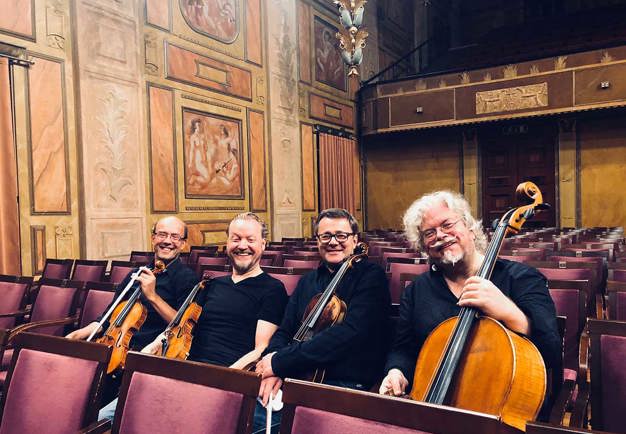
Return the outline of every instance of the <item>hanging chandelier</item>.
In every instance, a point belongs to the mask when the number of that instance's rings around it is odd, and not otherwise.
[[[367,0],[334,0],[334,4],[338,7],[341,27],[336,35],[339,41],[339,47],[341,51],[341,56],[343,60],[349,68],[348,76],[359,76],[357,67],[361,64],[363,56],[363,48],[366,46],[365,41],[369,34],[366,29],[361,27],[363,22],[364,6]]]

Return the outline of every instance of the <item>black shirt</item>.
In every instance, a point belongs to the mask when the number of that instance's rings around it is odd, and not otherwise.
[[[296,377],[317,368],[326,368],[325,381],[332,381],[358,383],[369,388],[380,376],[387,347],[390,298],[386,276],[381,266],[363,260],[355,264],[353,268],[345,274],[335,294],[347,304],[347,312],[343,321],[320,332],[307,341],[297,342],[292,339],[300,326],[306,309],[311,299],[326,288],[332,277],[331,273],[324,264],[317,269],[303,276],[290,299],[281,326],[272,338],[265,354],[276,351],[272,359],[272,369],[278,377]]]
[[[278,325],[281,321],[288,298],[286,291],[282,282],[262,272],[262,274],[235,283],[230,276],[223,276],[215,279],[198,295],[196,302],[203,307],[202,311],[195,329],[189,359],[225,366],[232,364],[255,347],[255,336],[258,320],[262,320]]]
[[[441,272],[432,269],[428,272],[421,274],[405,289],[400,302],[400,316],[397,326],[397,331],[393,349],[386,364],[385,371],[395,368],[399,368],[411,383],[418,354],[425,340],[434,328],[443,321],[459,314],[461,308],[457,305],[458,299],[450,290]],[[542,355],[547,368],[560,367],[561,353],[561,342],[557,328],[555,307],[548,291],[546,278],[535,269],[521,263],[498,259],[496,263],[490,280],[521,309],[529,319],[531,330],[530,340],[535,344]]]
[[[183,264],[182,264],[178,258],[168,264],[165,271],[156,274],[156,293],[171,307],[175,310],[178,310],[186,298],[190,291],[198,281],[198,278],[192,270]],[[160,333],[164,331],[168,324],[148,301],[145,301],[143,294],[140,299],[147,310],[147,316],[145,322],[138,331],[134,333],[130,343],[130,349],[135,350],[140,350],[155,339]],[[132,273],[128,273],[130,274],[117,286],[114,301],[129,282]],[[126,300],[134,292],[134,288],[129,290],[125,298]],[[109,324],[108,322],[102,325],[105,331]],[[100,321],[102,314],[96,321]],[[137,288],[140,286],[135,282]],[[107,312],[110,306],[103,313]]]

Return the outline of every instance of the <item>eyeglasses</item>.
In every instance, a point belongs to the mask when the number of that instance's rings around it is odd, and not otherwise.
[[[333,237],[334,238],[335,238],[337,242],[342,243],[347,241],[350,236],[354,235],[354,233],[336,232],[338,233],[333,234],[329,233],[325,233],[316,235],[316,237],[321,243],[326,244],[330,243]]]
[[[164,240],[170,237],[172,241],[177,242],[178,242],[185,239],[182,235],[175,233],[170,233],[162,231],[158,232],[153,233],[153,234],[156,239],[160,241]]]
[[[426,230],[422,231],[422,237],[425,243],[430,243],[436,239],[437,233],[437,229],[441,229],[442,232],[448,234],[461,219],[457,219],[456,221],[450,222],[445,222],[439,226],[434,228],[430,228]]]

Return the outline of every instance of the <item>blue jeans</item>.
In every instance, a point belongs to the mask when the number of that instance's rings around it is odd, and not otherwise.
[[[114,418],[115,413],[118,401],[118,398],[115,398],[114,400],[101,409],[100,410],[98,416],[98,420],[100,420],[107,419],[112,421]]]
[[[258,400],[257,402],[254,414],[252,434],[260,434],[265,433],[266,427],[266,409]],[[323,384],[359,390],[367,390],[362,384],[353,382],[338,381],[332,381],[327,381]],[[278,434],[282,415],[282,411],[272,411],[271,434]]]

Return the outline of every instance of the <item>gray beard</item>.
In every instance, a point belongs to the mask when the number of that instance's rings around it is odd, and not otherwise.
[[[444,253],[443,257],[438,261],[442,264],[446,265],[450,265],[453,267],[458,263],[463,261],[465,256],[463,252],[460,253],[456,255],[446,250]]]

